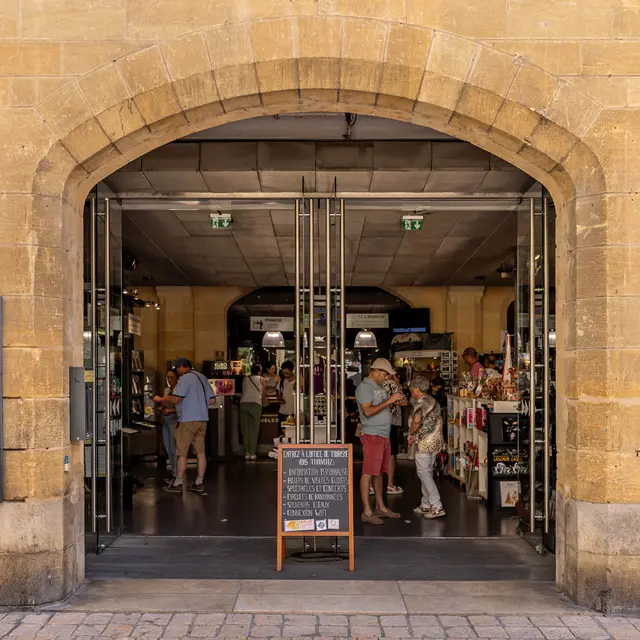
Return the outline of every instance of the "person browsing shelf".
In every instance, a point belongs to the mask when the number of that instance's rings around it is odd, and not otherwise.
[[[176,449],[178,460],[176,477],[172,484],[164,489],[169,492],[182,493],[183,487],[184,475],[186,471],[189,451],[192,444],[197,455],[198,467],[197,478],[188,489],[200,493],[204,493],[204,476],[206,472],[207,462],[205,450],[205,436],[209,415],[209,407],[213,405],[215,398],[213,391],[206,377],[193,369],[193,365],[189,359],[181,357],[176,360],[175,368],[179,376],[177,384],[171,395],[163,397],[157,396],[153,399],[167,408],[176,407],[178,422],[176,434]]]

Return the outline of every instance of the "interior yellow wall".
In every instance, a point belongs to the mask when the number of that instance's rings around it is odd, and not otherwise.
[[[454,348],[460,350],[472,345],[480,352],[501,351],[500,339],[502,330],[506,329],[507,308],[515,298],[513,286],[495,287],[446,287],[400,286],[385,288],[390,292],[404,300],[414,308],[430,308],[431,328],[433,333],[452,332]]]
[[[135,338],[135,347],[145,352],[145,366],[157,370],[161,375],[168,361],[180,356],[190,357],[199,368],[204,360],[215,360],[217,351],[227,354],[227,310],[232,303],[250,291],[247,287],[139,287],[138,294],[142,299],[160,302],[160,311],[153,308],[137,308],[135,314],[141,317],[143,335]],[[452,332],[454,347],[460,351],[470,345],[482,352],[500,351],[501,330],[505,330],[507,309],[514,296],[513,287],[415,287],[388,287],[390,292],[404,300],[414,308],[430,308],[431,328],[433,333]]]
[[[216,359],[216,351],[227,352],[227,310],[232,303],[250,291],[250,288],[234,287],[138,287],[138,296],[145,300],[160,302],[160,309],[142,307],[135,310],[142,322],[142,335],[135,339],[135,347],[145,352],[145,367],[153,368],[162,374],[168,362],[180,356],[189,357],[199,369],[203,361]]]

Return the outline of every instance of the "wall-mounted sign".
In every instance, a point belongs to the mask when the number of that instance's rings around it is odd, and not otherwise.
[[[225,361],[215,361],[214,364],[214,370],[219,371],[226,371],[230,369],[229,362]]]
[[[351,329],[385,329],[389,327],[389,314],[347,314],[346,319],[346,328]]]
[[[132,335],[141,336],[141,321],[140,317],[139,317],[134,314],[129,313],[127,317],[128,321],[127,323],[128,329],[128,333]]]
[[[263,332],[270,331],[277,331],[294,332],[294,317],[252,317],[250,319],[250,330]]]

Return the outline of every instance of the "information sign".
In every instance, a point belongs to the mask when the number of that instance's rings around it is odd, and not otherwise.
[[[354,571],[353,503],[352,488],[352,446],[340,444],[328,445],[297,445],[281,444],[278,448],[278,533],[277,570],[281,572],[285,551],[285,538],[299,536],[345,536],[349,538],[349,570]]]

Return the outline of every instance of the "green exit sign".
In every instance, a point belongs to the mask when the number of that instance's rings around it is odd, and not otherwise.
[[[211,215],[210,219],[211,223],[211,227],[217,229],[230,229],[232,220],[230,215],[226,215]]]
[[[423,230],[423,217],[404,217],[402,220],[402,227],[404,231]]]

